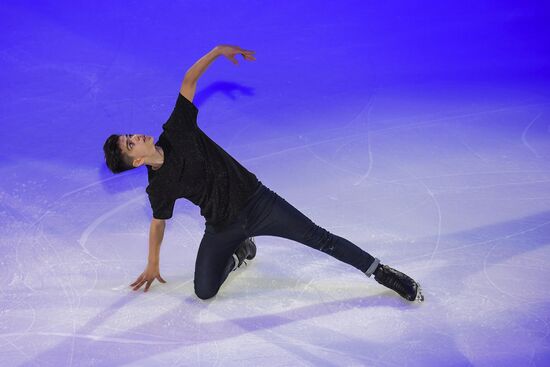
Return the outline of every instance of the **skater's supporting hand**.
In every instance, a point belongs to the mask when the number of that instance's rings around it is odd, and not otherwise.
[[[132,286],[134,291],[139,290],[145,283],[146,285],[144,291],[146,292],[149,288],[154,280],[156,279],[162,283],[166,283],[166,281],[161,277],[158,263],[148,263],[144,272],[137,278],[135,282],[129,286]]]
[[[155,279],[157,279],[164,284],[165,282],[160,275],[159,267],[160,259],[160,249],[163,238],[166,225],[165,220],[152,218],[149,235],[149,246],[148,263],[144,272],[130,286],[134,287],[134,290],[138,290],[144,284],[146,284],[144,291],[147,291],[150,286]]]

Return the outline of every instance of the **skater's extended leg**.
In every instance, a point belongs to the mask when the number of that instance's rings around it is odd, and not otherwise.
[[[379,260],[346,239],[334,234],[319,226],[277,194],[266,187],[251,204],[249,209],[246,229],[251,236],[269,235],[281,237],[296,241],[323,252],[362,271],[369,277],[374,274],[377,282],[395,291],[404,298],[411,301],[423,301],[423,296],[419,285],[410,277],[386,265],[382,265]]]
[[[268,235],[282,237],[296,241],[323,252],[358,269],[369,276],[373,273],[380,261],[348,240],[332,233],[319,226],[277,194],[268,189],[264,197],[260,198],[250,214],[247,230],[251,236]]]

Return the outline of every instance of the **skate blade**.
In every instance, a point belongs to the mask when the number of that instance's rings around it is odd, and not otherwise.
[[[424,301],[424,298],[420,284],[418,284],[417,292],[416,297],[414,301],[418,303],[420,303]]]

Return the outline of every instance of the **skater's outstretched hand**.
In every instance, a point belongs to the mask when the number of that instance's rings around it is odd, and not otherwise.
[[[139,290],[146,283],[144,290],[146,292],[149,288],[154,280],[156,279],[162,283],[166,283],[166,281],[161,277],[158,263],[148,263],[144,272],[137,278],[135,282],[130,285],[134,291]]]
[[[220,54],[228,58],[232,62],[236,65],[238,65],[236,58],[235,60],[235,55],[240,54],[244,57],[245,60],[253,61],[256,60],[253,54],[256,51],[246,50],[241,48],[237,46],[227,45],[219,45],[215,48]]]

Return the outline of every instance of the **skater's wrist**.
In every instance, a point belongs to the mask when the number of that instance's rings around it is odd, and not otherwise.
[[[191,83],[196,83],[203,73],[208,69],[210,65],[215,59],[221,55],[218,45],[203,56],[190,67],[185,74],[184,81]]]
[[[148,266],[158,267],[160,262],[159,259],[160,258],[150,258],[152,257],[148,258]]]

